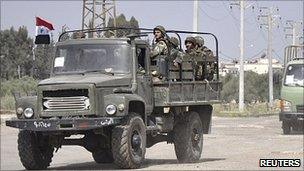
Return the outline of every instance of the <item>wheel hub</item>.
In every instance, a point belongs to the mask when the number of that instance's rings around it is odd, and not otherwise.
[[[133,132],[131,143],[132,144],[132,148],[135,150],[139,149],[141,145],[141,138],[136,130],[135,132]]]

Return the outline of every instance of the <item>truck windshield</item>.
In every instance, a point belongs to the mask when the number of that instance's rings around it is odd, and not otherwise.
[[[123,73],[130,73],[130,59],[129,57],[131,52],[129,46],[125,45],[98,45],[86,44],[84,45],[70,45],[58,46],[57,49],[56,54],[53,65],[53,71],[55,74],[66,73],[74,73],[95,72],[100,72]]]
[[[289,65],[286,70],[286,74],[284,82],[284,85],[289,86],[304,86],[304,65],[302,64],[292,64],[294,65]]]

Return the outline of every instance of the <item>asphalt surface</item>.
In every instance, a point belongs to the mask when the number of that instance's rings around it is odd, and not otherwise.
[[[176,159],[173,144],[160,143],[148,149],[146,153],[146,159],[140,169],[147,170],[253,170],[262,169],[289,170],[287,169],[303,170],[303,133],[294,133],[291,135],[282,135],[281,124],[277,116],[267,116],[269,117],[249,118],[231,118],[213,117],[212,133],[204,136],[204,147],[202,157],[198,163],[186,164],[179,164]],[[107,170],[118,169],[114,164],[96,164],[93,160],[90,153],[81,147],[75,146],[63,146],[54,156],[53,161],[49,169],[60,170]],[[1,126],[1,170],[24,170],[18,156],[17,145],[17,138],[18,130],[7,127],[2,123]],[[301,167],[291,168],[259,168],[259,160],[260,158],[281,159],[301,159]]]

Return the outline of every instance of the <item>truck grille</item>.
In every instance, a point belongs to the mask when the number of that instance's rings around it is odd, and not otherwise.
[[[304,113],[304,105],[297,105],[296,108],[297,108],[297,112],[300,113]]]
[[[46,111],[58,111],[85,110],[89,110],[90,104],[89,98],[88,95],[88,90],[86,89],[79,89],[77,90],[65,90],[45,91],[43,92],[43,96],[44,96],[42,100],[43,110]]]
[[[46,111],[50,111],[75,110],[87,110],[89,106],[89,98],[84,96],[76,96],[74,97],[47,97],[42,100],[44,100],[43,104],[45,112]]]

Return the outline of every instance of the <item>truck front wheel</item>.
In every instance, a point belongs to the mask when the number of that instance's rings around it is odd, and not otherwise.
[[[175,152],[178,160],[182,163],[190,163],[195,162],[199,160],[202,152],[203,144],[203,133],[202,124],[199,115],[195,112],[190,112],[185,114],[183,119],[182,119],[175,125],[174,130],[174,142]]]
[[[144,160],[146,148],[146,132],[145,125],[141,117],[137,115],[133,114],[129,116],[124,125],[116,126],[112,131],[112,150],[114,161],[115,164],[121,168],[132,169],[139,168],[143,160]]]
[[[26,169],[31,170],[43,170],[47,168],[50,164],[52,160],[54,148],[50,143],[49,138],[48,136],[44,136],[40,134],[31,131],[21,130],[18,135],[18,149],[21,162]]]

